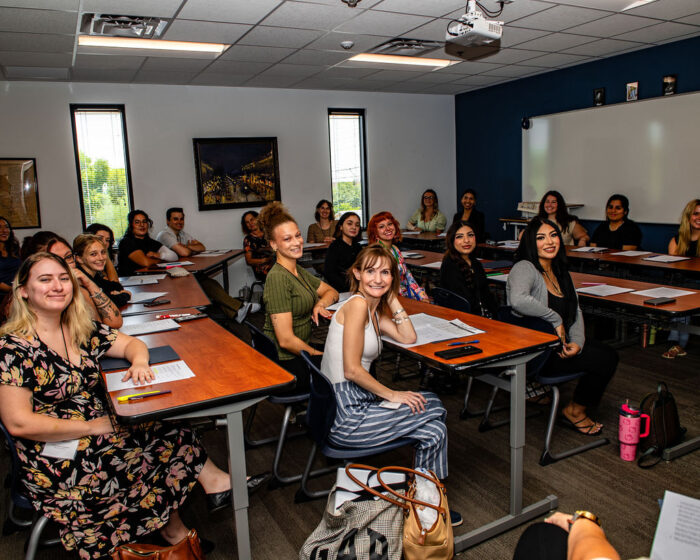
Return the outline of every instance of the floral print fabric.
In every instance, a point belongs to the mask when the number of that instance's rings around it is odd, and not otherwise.
[[[183,504],[206,460],[206,455],[192,431],[177,424],[150,423],[132,427],[116,425],[114,432],[101,436],[81,437],[74,459],[57,459],[41,456],[45,443],[15,437],[18,454],[23,467],[24,483],[35,509],[59,524],[62,543],[67,550],[77,550],[81,559],[105,558],[116,545],[130,542],[165,525],[172,511]],[[27,340],[9,335],[0,338],[0,383],[32,390],[34,412],[64,419],[90,420],[106,415],[106,396],[99,377],[98,359],[108,350],[116,338],[116,331],[98,324],[87,346],[82,348],[80,367],[68,362],[37,339]]]

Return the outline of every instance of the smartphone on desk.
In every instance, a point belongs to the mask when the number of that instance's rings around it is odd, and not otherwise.
[[[435,355],[443,359],[448,360],[454,359],[471,355],[475,354],[482,353],[482,349],[474,346],[467,345],[462,347],[444,350],[436,352],[435,351]]]
[[[144,307],[154,307],[167,304],[170,303],[170,300],[159,300],[157,299],[152,301],[144,303]]]
[[[643,303],[649,305],[657,306],[661,305],[670,304],[676,302],[676,298],[662,297],[645,300]]]

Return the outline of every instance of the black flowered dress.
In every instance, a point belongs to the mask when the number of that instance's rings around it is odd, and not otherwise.
[[[192,431],[179,424],[150,423],[132,428],[117,425],[113,433],[103,436],[88,436],[81,438],[76,455],[72,460],[48,458],[41,455],[45,443],[15,437],[18,454],[24,468],[24,483],[36,509],[61,525],[60,536],[66,550],[78,550],[81,559],[105,558],[116,545],[133,541],[162,527],[168,520],[172,511],[180,507],[193,487],[206,459],[206,454]],[[34,412],[64,419],[90,420],[106,414],[104,390],[100,382],[97,360],[111,347],[117,332],[103,325],[97,325],[87,347],[81,347],[81,367],[76,367],[36,339],[28,340],[9,335],[0,338],[0,383],[29,388],[33,393]]]

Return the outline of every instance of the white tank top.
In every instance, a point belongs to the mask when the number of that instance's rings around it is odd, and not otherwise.
[[[343,364],[343,338],[344,326],[337,322],[337,310],[331,320],[321,364],[321,372],[335,385],[346,381]],[[363,368],[369,371],[372,362],[378,357],[381,350],[381,341],[374,328],[368,307],[368,323],[365,328],[364,339],[364,346],[361,361]],[[354,294],[343,305],[355,297],[362,297],[362,294]]]

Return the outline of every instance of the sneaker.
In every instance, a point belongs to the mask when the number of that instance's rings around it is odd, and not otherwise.
[[[456,527],[459,526],[463,524],[463,519],[462,515],[458,512],[454,510],[449,511],[450,515],[450,519],[452,527]]]
[[[687,353],[681,346],[677,345],[673,345],[670,349],[662,354],[662,358],[669,359],[673,359],[677,357],[682,357],[687,355]]]
[[[242,306],[238,311],[237,313],[236,320],[238,323],[242,323],[245,319],[249,311],[253,304],[247,302],[242,305]]]

